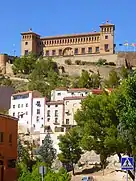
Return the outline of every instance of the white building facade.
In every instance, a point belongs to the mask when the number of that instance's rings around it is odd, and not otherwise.
[[[11,106],[9,112],[10,115],[19,118],[19,125],[23,126],[33,133],[30,134],[36,135],[34,134],[38,132],[39,136],[40,143],[41,145],[47,133],[48,132],[49,132],[53,141],[54,146],[57,150],[57,152],[59,152],[58,141],[59,143],[58,136],[64,134],[65,134],[66,130],[76,125],[76,121],[74,120],[74,116],[77,110],[81,108],[81,102],[90,94],[96,93],[94,94],[99,94],[103,91],[99,90],[94,90],[92,91],[88,89],[83,88],[79,89],[75,88],[73,89],[60,88],[53,90],[51,92],[51,98],[50,102],[46,97],[41,97],[41,95],[38,91],[34,91],[22,92],[15,94],[12,95],[11,100]]]

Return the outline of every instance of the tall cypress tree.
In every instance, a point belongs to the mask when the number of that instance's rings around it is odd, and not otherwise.
[[[53,142],[51,138],[49,133],[48,132],[44,139],[43,146],[42,144],[38,151],[38,153],[41,157],[42,161],[44,161],[47,165],[47,166],[51,167],[53,161],[56,157],[56,150],[53,146]]]

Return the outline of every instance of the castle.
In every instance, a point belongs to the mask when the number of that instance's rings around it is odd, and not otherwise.
[[[28,32],[25,32],[21,33],[22,37],[21,44],[21,55],[27,55],[31,52],[39,56],[41,55],[45,56],[58,57],[64,56],[63,57],[68,56],[99,55],[109,55],[114,54],[114,37],[115,25],[111,24],[107,21],[106,23],[100,25],[100,31],[98,32],[95,31],[93,32],[78,34],[66,35],[54,36],[42,37],[34,32],[33,32],[31,28]]]

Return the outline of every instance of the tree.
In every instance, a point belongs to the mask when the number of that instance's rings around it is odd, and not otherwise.
[[[18,148],[17,146],[18,154],[18,162],[22,162],[26,164],[27,164],[28,160],[30,160],[30,156],[28,150],[22,145],[21,140],[18,136]]]
[[[129,75],[130,71],[126,68],[124,67],[126,66],[122,66],[120,71],[120,75],[122,79],[127,79]]]
[[[82,73],[79,79],[78,83],[78,87],[81,88],[90,88],[91,84],[90,79],[90,75],[86,70],[82,70]]]
[[[3,75],[0,75],[0,85],[3,86],[12,86],[12,82],[8,76],[7,77]]]
[[[51,90],[55,89],[57,87],[67,86],[71,83],[70,82],[67,77],[60,76],[59,73],[58,68],[56,62],[53,62],[51,58],[50,60],[49,58],[47,59],[41,59],[36,63],[35,68],[32,72],[29,78],[29,84],[28,86],[30,90],[37,90],[42,93],[43,96],[48,96],[46,97],[50,98],[50,94]]]
[[[117,139],[117,131],[118,119],[114,110],[114,106],[112,104],[112,99],[110,99],[110,96],[104,93],[103,95],[95,95],[87,97],[87,99],[82,102],[82,106],[81,110],[78,110],[75,116],[75,119],[81,131],[82,138],[81,141],[81,145],[84,149],[89,151],[94,149],[96,153],[101,155],[100,156],[101,162],[101,166],[104,168],[106,165],[106,161],[107,157],[116,152],[116,150],[119,146],[120,150],[123,147],[121,146],[122,142],[121,141]]]
[[[56,157],[56,149],[53,148],[53,141],[52,141],[49,133],[48,132],[44,139],[43,144],[40,148],[39,147],[38,153],[40,156],[43,162],[44,161],[47,165],[49,167],[51,167],[53,161]]]
[[[94,88],[100,88],[101,84],[101,78],[99,72],[97,73],[98,74],[94,73],[90,76],[91,82],[91,87]]]
[[[59,148],[61,152],[58,156],[59,160],[64,164],[67,165],[68,163],[71,167],[72,165],[73,176],[74,174],[74,164],[76,164],[79,160],[81,156],[81,154],[82,152],[80,147],[79,144],[80,137],[76,130],[76,129],[72,128],[74,129],[68,130],[70,131],[65,134],[66,135],[61,135],[59,138],[60,142],[59,144]]]
[[[118,74],[115,70],[111,70],[109,73],[109,77],[107,81],[106,79],[105,82],[104,81],[106,87],[110,88],[108,87],[112,88],[115,88],[119,86],[120,82],[120,76],[119,78]]]
[[[94,150],[100,154],[101,162],[105,164],[107,156],[109,156],[116,153],[121,161],[121,154],[127,154],[128,156],[132,156],[136,157],[136,131],[135,133],[136,127],[136,88],[136,73],[134,72],[133,76],[128,76],[128,78],[122,81],[122,84],[114,91],[109,95],[90,96],[82,102],[81,110],[78,110],[75,116],[75,119],[79,128],[82,139],[81,140],[81,144],[84,149],[89,150]],[[129,170],[129,174],[134,181],[135,176]]]
[[[30,74],[35,67],[35,64],[37,60],[37,57],[35,55],[31,54],[27,55],[26,57],[26,55],[21,57],[16,58],[14,62],[13,63],[13,67],[12,67],[14,74],[19,74],[17,73],[26,74]]]

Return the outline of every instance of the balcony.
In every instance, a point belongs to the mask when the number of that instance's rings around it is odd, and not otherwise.
[[[52,124],[56,125],[60,125],[60,123],[59,122],[55,122]]]

